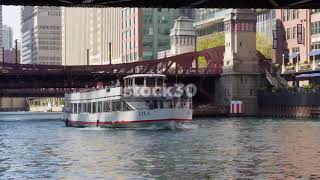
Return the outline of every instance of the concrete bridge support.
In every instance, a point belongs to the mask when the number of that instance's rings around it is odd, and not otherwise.
[[[261,77],[258,64],[259,60],[256,51],[256,17],[253,11],[248,9],[234,9],[224,18],[225,30],[225,51],[223,63],[223,73],[220,78],[216,82],[216,102],[220,105],[228,106],[232,100],[239,101],[243,101],[244,105],[244,116],[254,116],[258,114],[257,93],[256,95],[257,90],[261,85]]]

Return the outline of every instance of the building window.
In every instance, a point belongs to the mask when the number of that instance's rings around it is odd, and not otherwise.
[[[292,34],[292,39],[295,39],[296,37],[296,27],[293,27]]]
[[[292,10],[288,9],[287,10],[287,21],[291,20],[290,19],[290,15],[291,15],[290,11]]]
[[[300,52],[299,49],[299,47],[294,47],[296,48],[292,48],[292,53]],[[293,60],[293,64],[295,64],[297,62],[298,58],[300,55],[299,53],[298,56],[292,59]],[[300,59],[300,58],[299,57],[299,59]]]
[[[282,16],[283,21],[286,21],[286,10],[282,10],[283,14],[283,18]]]
[[[296,11],[298,10],[293,10],[292,17],[293,20],[296,19]]]
[[[319,34],[320,32],[320,21],[316,21],[318,22],[311,23],[311,33],[312,35],[317,34]]]
[[[291,39],[290,38],[291,30],[291,28],[287,28],[287,40]]]
[[[295,53],[295,52],[299,52],[299,47],[294,47],[296,48],[292,48],[292,52]]]
[[[320,49],[320,44],[313,44],[312,47],[312,49]]]
[[[311,12],[311,14],[319,13],[320,11],[320,9],[312,9]]]

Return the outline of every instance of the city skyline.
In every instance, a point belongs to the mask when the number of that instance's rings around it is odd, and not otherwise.
[[[2,6],[3,9],[2,10],[3,25],[6,25],[12,27],[13,31],[13,40],[16,39],[21,39],[21,33],[20,16],[20,7],[18,6]]]

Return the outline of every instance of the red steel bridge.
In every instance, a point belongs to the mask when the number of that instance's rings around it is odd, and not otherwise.
[[[4,63],[0,64],[0,96],[17,97],[57,97],[61,97],[68,89],[75,88],[93,87],[99,82],[103,82],[107,83],[113,80],[120,79],[127,75],[133,74],[152,73],[156,73],[167,74],[169,83],[170,82],[182,81],[186,83],[205,84],[215,84],[211,81],[222,73],[223,69],[223,64],[224,46],[200,51],[187,53],[161,59],[140,61],[130,63],[102,65],[62,66],[50,65],[20,64],[12,64]],[[265,59],[260,53],[258,54],[261,63]],[[202,56],[205,60],[201,62],[197,59]]]

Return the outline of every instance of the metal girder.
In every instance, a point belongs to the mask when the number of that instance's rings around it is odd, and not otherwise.
[[[58,91],[62,88],[83,88],[87,86],[91,87],[96,85],[98,81],[106,82],[124,77],[124,76],[137,73],[157,73],[166,74],[170,78],[174,78],[179,77],[189,79],[194,79],[211,76],[218,76],[222,73],[223,67],[223,62],[224,48],[223,46],[196,52],[191,52],[161,59],[140,61],[130,63],[106,65],[62,66],[52,65],[8,64],[9,63],[0,64],[0,96],[32,96],[32,94],[39,96],[44,96],[48,95],[53,96],[61,96],[62,92]],[[195,64],[200,56],[204,56],[207,62],[207,67],[201,68],[195,65]],[[260,60],[260,66],[266,67],[266,63],[262,54],[258,52],[258,57]]]

